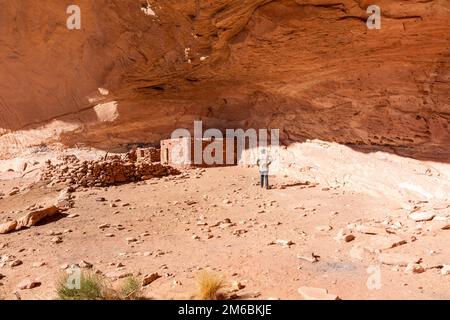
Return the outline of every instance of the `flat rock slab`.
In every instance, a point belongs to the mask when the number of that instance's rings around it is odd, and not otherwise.
[[[428,221],[432,220],[435,216],[435,214],[430,212],[414,212],[409,215],[409,218],[417,222],[426,221]]]
[[[307,287],[301,287],[297,290],[302,296],[305,300],[338,300],[339,298],[337,295],[328,293],[328,290],[323,288]]]

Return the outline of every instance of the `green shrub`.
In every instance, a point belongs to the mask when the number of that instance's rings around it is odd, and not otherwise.
[[[105,299],[106,286],[104,280],[99,276],[95,274],[88,272],[81,272],[80,277],[79,288],[71,288],[68,283],[69,275],[65,275],[61,277],[57,284],[57,294],[60,299],[65,300],[101,300]]]
[[[61,277],[57,284],[57,288],[56,289],[59,299],[66,300],[130,300],[141,299],[143,298],[139,295],[141,287],[140,282],[134,277],[130,277],[126,278],[119,289],[120,290],[114,290],[103,277],[92,273],[83,271],[80,275],[79,289],[78,287],[72,288],[69,284],[69,276],[68,274]]]

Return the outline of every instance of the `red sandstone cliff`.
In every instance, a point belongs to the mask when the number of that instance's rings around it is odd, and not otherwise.
[[[46,1],[0,0],[0,153],[5,156],[18,151],[22,147],[48,141],[61,141],[68,145],[79,143],[101,147],[124,143],[155,141],[178,127],[192,127],[193,119],[202,119],[207,127],[259,127],[280,128],[285,143],[313,138],[352,144],[390,146],[408,152],[438,157],[450,150],[450,0],[376,1],[382,10],[382,30],[368,30],[365,23],[367,16],[366,9],[373,1],[353,0],[224,0],[148,1],[155,15],[147,15],[141,9],[147,0],[50,0]],[[66,29],[66,7],[76,3],[81,7],[82,30]]]

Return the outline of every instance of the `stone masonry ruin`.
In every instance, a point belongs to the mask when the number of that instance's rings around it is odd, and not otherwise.
[[[40,180],[49,183],[69,183],[73,188],[82,187],[102,187],[140,181],[147,180],[153,178],[180,174],[178,170],[155,161],[160,159],[159,150],[155,148],[147,148],[129,151],[126,155],[108,155],[97,160],[86,161],[82,161],[74,155],[63,156],[59,159],[62,163],[52,164],[51,161],[47,161]]]

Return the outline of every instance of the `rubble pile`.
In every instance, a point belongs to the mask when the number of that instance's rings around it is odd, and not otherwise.
[[[134,150],[123,156],[107,156],[97,160],[87,161],[82,161],[73,155],[65,156],[60,158],[61,163],[53,164],[48,160],[41,176],[41,180],[50,183],[67,183],[75,187],[102,187],[146,180],[153,178],[179,174],[180,172],[172,167],[163,165],[157,162],[150,161],[156,159],[158,155],[154,148],[142,150]]]

